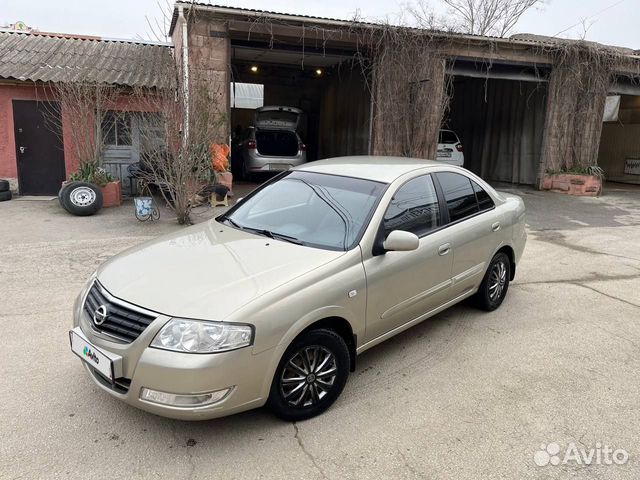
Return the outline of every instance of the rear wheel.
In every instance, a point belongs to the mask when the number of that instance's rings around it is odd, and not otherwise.
[[[0,194],[0,202],[12,200],[12,192],[9,190],[5,191],[1,191]]]
[[[279,417],[288,421],[303,420],[318,415],[331,406],[341,393],[347,381],[350,365],[350,354],[345,341],[333,330],[319,329],[303,333],[291,344],[282,357],[273,379],[268,404],[272,411]]]
[[[508,290],[511,272],[511,264],[509,258],[505,253],[499,252],[492,259],[478,291],[475,295],[475,302],[478,307],[491,312],[500,306],[504,299]]]

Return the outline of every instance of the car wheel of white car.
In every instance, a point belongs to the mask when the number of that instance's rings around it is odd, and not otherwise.
[[[289,347],[283,356],[275,373],[271,388],[268,405],[277,416],[287,421],[298,421],[318,415],[331,406],[341,393],[346,383],[350,366],[350,356],[348,348],[341,336],[331,330],[319,329],[309,331],[299,336]]]
[[[504,252],[499,252],[493,258],[489,265],[478,291],[475,295],[475,299],[478,306],[483,309],[488,311],[492,311],[498,308],[505,298],[509,285],[511,273],[511,265],[509,257]]]

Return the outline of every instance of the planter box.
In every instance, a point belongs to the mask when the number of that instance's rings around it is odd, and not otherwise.
[[[232,190],[233,176],[231,172],[225,171],[227,172],[216,172],[216,177],[217,183],[218,183],[225,186],[230,189],[229,190],[229,194],[231,195],[232,194]]]
[[[118,206],[122,205],[122,189],[121,180],[116,181],[107,183],[108,184],[101,188],[103,196],[103,208]]]
[[[552,174],[554,175],[544,174],[541,186],[543,190],[550,190],[577,196],[599,196],[602,191],[602,179],[596,176],[565,173],[567,174]]]

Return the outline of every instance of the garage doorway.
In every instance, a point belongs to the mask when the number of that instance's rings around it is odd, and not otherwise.
[[[604,171],[605,176],[608,181],[627,183],[640,184],[640,95],[622,94],[615,94],[608,96],[599,149],[598,164]],[[624,91],[635,93],[630,87]],[[640,88],[636,87],[636,91],[640,92]]]
[[[370,92],[360,64],[354,60],[355,52],[344,50],[319,49],[316,53],[311,47],[304,50],[282,45],[271,47],[267,44],[232,39],[231,49],[232,55],[232,92],[231,117],[232,145],[239,145],[244,137],[243,133],[254,126],[255,108],[276,106],[297,108],[302,111],[297,132],[306,150],[307,161],[346,155],[364,155],[369,152],[370,124]],[[241,147],[232,148],[232,169],[239,172],[242,155]]]
[[[488,181],[532,185],[536,183],[542,148],[547,99],[547,86],[545,74],[525,66],[492,66],[491,71],[480,67],[459,65],[451,70],[450,108],[443,126],[456,132],[461,141],[464,154],[464,166]]]
[[[51,102],[44,102],[13,100],[13,112],[20,195],[57,195],[65,176],[65,167],[61,126],[61,119],[59,105]]]

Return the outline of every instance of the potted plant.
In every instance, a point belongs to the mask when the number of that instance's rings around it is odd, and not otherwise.
[[[592,165],[584,167],[573,167],[569,169],[561,170],[547,170],[542,179],[541,186],[543,190],[553,190],[571,195],[584,196],[597,196],[601,195],[603,188],[604,172],[602,168],[598,166]]]
[[[210,149],[212,161],[212,166],[216,179],[216,183],[226,186],[231,193],[232,190],[233,176],[230,170],[230,165],[229,156],[231,151],[229,145],[225,144],[212,144]]]
[[[97,162],[87,162],[81,163],[77,171],[70,175],[70,181],[78,181],[90,183],[97,185],[101,189],[103,197],[103,207],[110,207],[122,205],[122,190],[121,181],[115,178],[102,167],[98,166]]]

